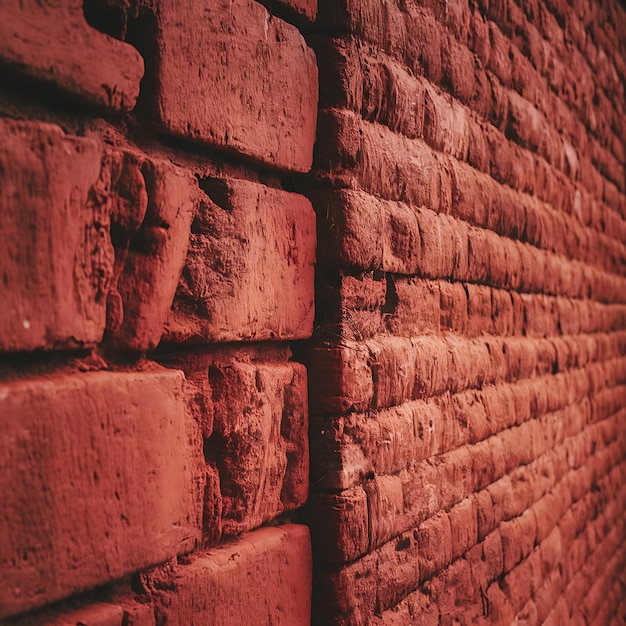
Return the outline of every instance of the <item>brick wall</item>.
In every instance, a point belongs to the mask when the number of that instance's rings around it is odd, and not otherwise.
[[[0,624],[122,626],[281,624],[626,624],[626,104],[626,9],[616,0],[319,0],[171,0],[7,0],[0,5],[0,276]]]
[[[617,2],[377,0],[321,0],[314,44],[320,68],[320,113],[311,194],[318,218],[318,317],[314,341],[307,354],[311,392],[311,495],[307,508],[315,556],[313,613],[319,624],[624,624],[626,619],[626,540],[624,520],[626,464],[626,198],[625,159],[626,11]]]
[[[9,0],[0,6],[0,59],[4,78],[0,103],[0,294],[1,406],[0,459],[0,622],[11,624],[82,624],[86,626],[152,626],[156,624],[304,624],[310,620],[311,552],[308,527],[293,523],[293,511],[303,505],[309,492],[307,369],[292,358],[291,341],[311,335],[314,313],[315,216],[309,199],[293,191],[291,178],[311,168],[318,100],[316,57],[298,29],[315,19],[316,3],[291,1],[271,12],[255,0],[126,2],[63,0],[53,3]]]

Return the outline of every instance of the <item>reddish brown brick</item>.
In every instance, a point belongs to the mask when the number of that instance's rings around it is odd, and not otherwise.
[[[168,341],[214,342],[221,341],[296,339],[306,338],[311,334],[313,323],[313,268],[315,260],[315,216],[307,199],[297,194],[285,192],[242,180],[228,179],[213,179],[201,184],[207,193],[200,202],[199,214],[194,221],[187,258],[170,317],[166,323],[164,339]]]
[[[296,28],[270,14],[261,4],[251,0],[222,0],[203,7],[192,0],[170,0],[160,4],[156,13],[159,57],[156,68],[158,80],[156,93],[147,93],[146,97],[154,102],[154,114],[171,132],[227,150],[280,169],[304,172],[311,168],[317,109],[317,71],[314,54]]]
[[[299,363],[246,363],[233,360],[212,364],[207,372],[211,389],[214,418],[212,433],[205,444],[205,453],[217,467],[222,502],[221,527],[224,535],[236,535],[259,526],[286,511],[290,511],[304,504],[308,490],[308,458],[306,369]],[[209,520],[205,518],[205,525],[212,525]]]
[[[23,2],[16,0],[6,0],[0,8],[0,57],[4,63],[16,71],[57,86],[68,92],[78,95],[96,105],[126,111],[133,109],[139,93],[139,87],[143,72],[143,60],[138,52],[131,46],[106,35],[89,26],[84,18],[83,3],[78,0],[66,0],[44,5],[33,0]]]
[[[0,385],[3,421],[1,489],[6,506],[0,519],[1,535],[7,539],[0,548],[3,617],[23,611],[115,579],[192,549],[200,537],[200,509],[199,442],[185,414],[182,372],[156,370],[152,372],[130,373],[99,372],[17,381]]]
[[[106,294],[113,270],[113,249],[109,233],[109,217],[106,207],[91,200],[100,176],[102,148],[96,140],[67,136],[58,126],[1,119],[0,127],[3,139],[0,149],[0,199],[3,239],[6,243],[0,256],[0,268],[3,278],[0,282],[0,299],[5,303],[0,314],[0,348],[5,351],[88,345],[100,342],[104,331]]]
[[[185,260],[193,217],[196,208],[198,191],[196,182],[190,174],[164,161],[147,161],[142,164],[141,172],[146,184],[147,204],[145,216],[136,231],[128,233],[128,249],[119,255],[122,268],[120,277],[115,287],[121,302],[121,319],[113,320],[111,308],[112,298],[109,293],[108,329],[113,344],[124,349],[145,350],[154,348],[159,343],[165,322],[169,313]]]
[[[345,490],[338,494],[312,494],[307,504],[307,522],[311,530],[312,544],[316,562],[325,563],[347,563],[366,554],[370,546],[368,502],[367,494],[363,488],[357,487]]]
[[[236,624],[264,625],[274,623],[300,625],[310,624],[311,616],[311,553],[308,529],[304,526],[289,524],[250,532],[232,543],[221,546],[204,553],[197,553],[185,564],[148,573],[143,580],[155,606],[157,622],[178,625],[209,623],[221,626]]]

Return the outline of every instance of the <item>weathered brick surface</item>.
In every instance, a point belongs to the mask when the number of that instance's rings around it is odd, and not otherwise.
[[[236,534],[261,525],[286,510],[292,510],[304,504],[308,489],[308,465],[306,372],[302,365],[293,363],[277,364],[255,364],[233,363],[225,366],[213,365],[209,370],[209,382],[212,386],[215,417],[212,438],[206,444],[214,455],[220,478],[223,506],[223,533]]]
[[[624,48],[615,37],[626,30],[626,16],[618,3],[506,2],[468,2],[346,0],[320,3],[315,47],[320,65],[320,113],[311,198],[318,216],[320,292],[329,296],[307,359],[311,393],[311,496],[307,513],[319,562],[314,590],[315,617],[324,624],[507,624],[608,623],[618,612],[625,585],[618,575],[624,544],[622,476],[626,451],[623,433],[626,371],[624,333],[625,206],[624,159]],[[600,574],[602,555],[606,555],[606,574]]]
[[[206,481],[204,497],[203,527],[205,544],[213,545],[224,538],[235,536],[269,522],[277,517],[301,507],[306,502],[309,480],[307,372],[303,365],[290,361],[291,351],[283,343],[272,346],[220,346],[175,356],[162,356],[162,362],[169,367],[182,369],[186,376],[190,410],[201,430],[204,442]]]
[[[254,531],[234,542],[194,556],[187,564],[148,573],[143,580],[155,606],[158,623],[191,626],[210,623],[219,626],[238,624],[262,625],[269,624],[285,624],[302,625],[310,623],[311,555],[309,533],[305,526],[288,524],[281,527],[265,528]],[[163,582],[172,586],[163,588]]]
[[[26,2],[7,0],[0,8],[0,61],[11,69],[47,83],[83,98],[98,106],[127,111],[133,108],[139,94],[140,81],[143,75],[143,59],[133,47],[103,34],[88,25],[83,14],[83,3],[76,0],[64,0],[53,3],[41,3],[34,0]]]
[[[154,100],[155,114],[168,130],[194,140],[198,140],[284,170],[303,172],[311,168],[317,107],[317,69],[314,55],[296,28],[273,16],[255,0],[222,0],[205,6],[191,0],[166,0],[159,3],[156,11],[158,59],[154,59],[157,77],[156,93],[147,93],[146,98]]]
[[[162,623],[301,624],[310,623],[312,556],[308,528],[289,524],[307,500],[309,485],[307,368],[293,358],[289,341],[307,339],[313,331],[316,216],[310,201],[301,192],[301,174],[311,169],[318,102],[318,63],[302,32],[314,28],[318,0],[121,2],[113,0],[10,2],[0,6],[0,63],[6,75],[0,94],[0,485],[4,513],[0,514],[0,622],[14,625],[155,626]]]
[[[123,215],[118,220],[125,229],[126,246],[122,246],[117,258],[119,277],[114,289],[109,293],[108,308],[108,329],[112,343],[125,349],[144,350],[154,348],[159,342],[169,313],[184,264],[189,241],[192,219],[196,210],[198,191],[196,182],[189,173],[174,167],[166,161],[146,161],[142,164],[140,178],[146,189],[147,202],[141,224],[124,224]]]
[[[626,12],[619,1],[318,0],[287,0],[172,1],[62,0],[54,5],[8,1],[0,10],[0,62],[9,77],[0,91],[0,348],[1,494],[0,534],[9,538],[0,547],[0,606],[10,625],[155,626],[159,624],[619,624],[625,621],[626,391],[626,114]]]
[[[37,348],[98,343],[105,329],[107,284],[112,274],[114,253],[108,230],[109,217],[99,204],[93,202],[91,196],[100,174],[102,147],[96,140],[69,136],[56,126],[3,119],[0,124],[3,139],[0,149],[0,199],[2,214],[1,228],[2,237],[0,299],[4,304],[0,313],[0,348],[5,351],[30,350]]]
[[[126,350],[147,350],[158,345],[183,266],[198,195],[197,183],[190,174],[162,159],[150,159],[142,153],[107,149],[98,138],[67,135],[56,125],[3,119],[2,174],[3,237],[8,242],[0,261],[3,277],[1,295],[7,305],[2,312],[1,350],[10,351],[90,346],[101,342],[106,328],[109,341]]]
[[[311,334],[314,314],[313,299],[313,268],[315,260],[315,216],[308,200],[302,196],[270,188],[259,184],[233,179],[211,179],[202,183],[206,192],[193,225],[187,258],[171,314],[166,324],[165,337],[167,341],[202,342],[307,338]]]
[[[10,615],[106,582],[192,549],[200,537],[200,484],[198,476],[198,456],[193,430],[185,414],[182,373],[159,371],[130,373],[103,372],[6,382],[0,386],[2,407],[2,489],[5,505],[0,519],[1,529],[2,616]]]

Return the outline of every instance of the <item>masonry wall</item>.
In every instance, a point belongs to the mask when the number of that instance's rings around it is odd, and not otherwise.
[[[311,496],[308,507],[314,554],[314,616],[319,624],[623,624],[626,616],[624,504],[626,391],[625,170],[626,119],[624,113],[626,14],[617,2],[587,2],[342,0],[320,2],[315,45],[320,67],[320,113],[311,196],[318,216],[318,326],[308,359],[311,394]]]
[[[0,5],[0,57],[3,79],[0,103],[0,340],[2,379],[0,386],[0,622],[10,624],[82,624],[86,626],[151,626],[155,624],[305,624],[311,620],[311,551],[308,527],[293,523],[293,511],[304,504],[309,489],[307,369],[292,358],[291,342],[311,336],[314,314],[315,216],[309,199],[295,192],[290,178],[311,168],[318,100],[317,60],[298,29],[315,18],[315,2],[284,2],[272,11],[254,0],[133,2],[62,0],[55,3],[7,0]]]
[[[497,0],[309,0],[6,0],[0,4],[0,466],[0,624],[118,626],[284,624],[626,624],[626,117],[626,9],[616,0]]]

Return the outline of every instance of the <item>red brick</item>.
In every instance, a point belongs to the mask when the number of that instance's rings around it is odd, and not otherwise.
[[[418,219],[413,208],[402,203],[390,203],[385,206],[389,209],[388,219],[383,221],[383,251],[382,266],[387,271],[395,273],[414,273],[417,269],[418,252],[423,241]]]
[[[504,577],[504,582],[503,589],[506,594],[515,614],[519,612],[528,600],[532,597],[533,589],[533,583],[532,570],[529,562],[527,559],[519,564]]]
[[[389,325],[394,334],[409,336],[414,336],[429,332],[438,332],[441,317],[440,306],[441,297],[438,283],[433,281],[425,281],[409,278],[408,280],[398,279],[394,282],[398,303]]]
[[[367,494],[361,486],[343,491],[339,494],[313,494],[308,501],[306,509],[306,520],[311,530],[311,535],[313,550],[316,560],[321,563],[344,563],[352,561],[366,554],[370,546],[368,502]]]
[[[430,414],[423,410],[424,402],[408,402],[401,405],[379,411],[374,419],[369,414],[353,414],[346,417],[344,422],[345,448],[349,450],[352,446],[347,445],[348,438],[354,441],[360,452],[355,451],[352,456],[356,460],[363,456],[363,460],[358,463],[366,475],[373,469],[376,474],[394,474],[401,469],[408,466],[414,461],[430,456],[423,446],[427,445],[424,440],[426,435],[422,433],[422,428],[429,429],[421,423]]]
[[[273,16],[259,3],[252,0],[221,0],[204,7],[193,0],[170,0],[160,4],[156,13],[159,56],[157,67],[158,87],[156,93],[147,93],[145,97],[156,102],[154,113],[169,131],[241,155],[280,169],[307,172],[311,166],[317,114],[317,71],[314,54],[296,28]]]
[[[370,407],[374,393],[374,384],[371,367],[368,361],[369,354],[366,346],[353,342],[344,342],[338,347],[323,347],[311,349],[307,361],[310,384],[311,409],[314,414],[334,414],[357,410],[364,411]]]
[[[373,272],[361,274],[357,277],[347,275],[341,277],[341,299],[342,305],[349,309],[366,310],[379,308],[385,305],[386,298],[387,284],[386,280],[377,279],[373,277]]]
[[[424,522],[417,530],[417,539],[419,550],[418,556],[420,565],[420,573],[422,580],[427,580],[449,565],[452,560],[452,539],[450,521],[448,515],[442,512]]]
[[[384,223],[384,217],[393,210],[386,201],[372,197],[368,194],[351,190],[323,191],[316,190],[311,195],[318,216],[319,230],[319,262],[333,264],[338,261],[347,267],[356,267],[366,270],[376,270],[385,269],[383,265],[383,255],[390,256],[384,249],[388,244],[383,237],[383,228],[386,234],[392,231]]]
[[[499,531],[497,530],[488,535],[482,543],[483,555],[483,559],[487,564],[487,580],[490,581],[494,580],[503,573],[503,554],[501,537]]]
[[[547,576],[545,582],[537,588],[535,602],[539,623],[545,623],[546,618],[549,616],[556,603],[563,592],[564,582],[562,577],[557,568]]]
[[[394,607],[384,612],[381,617],[381,624],[384,626],[404,626],[409,623],[415,626],[428,626],[438,623],[439,615],[439,611],[437,605],[433,599],[429,589],[424,588],[415,590]]]
[[[477,512],[478,534],[478,540],[483,541],[487,535],[493,532],[497,527],[497,521],[495,517],[495,513],[493,503],[491,496],[487,490],[481,490],[476,495],[478,508]]]
[[[205,454],[214,462],[219,474],[222,505],[222,532],[226,535],[235,535],[259,526],[286,511],[290,511],[304,504],[308,490],[308,440],[306,371],[303,365],[295,363],[249,363],[227,360],[210,366],[208,376],[212,394],[214,421],[211,437],[205,442]]]
[[[493,583],[488,587],[486,595],[486,600],[488,604],[489,616],[492,624],[509,624],[513,622],[516,612],[504,593],[500,588],[497,583]]]
[[[391,337],[386,339],[384,343],[373,340],[367,344],[370,355],[369,363],[374,383],[374,396],[372,400],[372,405],[377,408],[389,407],[402,403],[403,400],[412,398],[417,374],[415,370],[415,347],[411,341],[398,337]],[[432,370],[422,373],[426,379]],[[431,381],[426,381],[421,384],[425,387]],[[425,393],[421,395],[429,395]]]
[[[440,285],[440,325],[442,330],[451,330],[460,334],[465,334],[468,322],[467,305],[467,293],[462,283],[452,283],[442,282]]]
[[[29,76],[54,84],[97,105],[125,111],[132,110],[139,94],[139,86],[143,73],[143,61],[137,50],[90,27],[85,20],[81,0],[63,0],[52,5],[43,5],[35,0],[6,0],[0,8],[0,58],[10,67]]]
[[[358,444],[351,444],[346,441],[342,442],[345,425],[344,418],[333,419],[323,418],[312,418],[309,431],[311,451],[311,483],[316,489],[335,490],[347,489],[362,482],[364,478],[371,476],[373,469],[373,461],[366,457],[364,448]],[[371,433],[365,433],[364,437],[368,437]],[[356,427],[356,436],[360,436]],[[362,416],[356,415],[357,420]]]
[[[229,179],[223,180],[213,179],[200,185],[209,193],[201,201],[199,214],[194,221],[187,258],[170,317],[166,324],[164,339],[168,341],[212,342],[217,341],[300,339],[310,336],[313,325],[313,268],[315,260],[315,217],[309,201],[302,196],[285,192],[242,180]]]
[[[3,429],[1,441],[3,463],[1,491],[6,505],[0,520],[0,534],[8,539],[0,546],[2,616],[23,611],[120,577],[192,549],[200,534],[200,481],[198,459],[200,444],[185,415],[182,373],[158,370],[139,373],[90,373],[10,382],[1,386]]]
[[[379,613],[395,605],[409,593],[415,590],[420,580],[420,562],[418,557],[419,549],[418,543],[413,531],[399,536],[378,550],[377,578],[378,582],[376,597],[376,612]]]
[[[378,585],[377,576],[378,550],[353,562],[337,571],[320,571],[316,576],[313,599],[313,624],[316,620],[320,623],[325,624],[340,620],[346,623],[366,624],[373,614],[377,605],[377,591]]]
[[[40,348],[67,347],[93,344],[101,340],[105,325],[106,290],[113,271],[113,250],[109,233],[109,218],[106,207],[89,200],[98,183],[103,149],[96,140],[65,135],[58,126],[2,119],[0,125],[3,140],[0,149],[0,198],[3,239],[6,243],[1,254],[0,263],[3,279],[0,283],[0,300],[5,303],[0,314],[0,349],[13,351]]]
[[[468,623],[477,623],[484,615],[483,599],[480,590],[480,585],[473,579],[470,565],[466,559],[458,559],[431,581],[432,593],[438,605],[440,614],[440,624],[448,626],[452,626],[466,619]]]
[[[467,498],[452,508],[448,514],[450,522],[452,543],[452,558],[455,559],[459,558],[478,542],[477,501],[472,498]]]
[[[168,567],[149,573],[142,578],[155,606],[158,623],[185,626],[211,623],[216,626],[229,626],[233,624],[265,625],[274,623],[278,624],[309,625],[311,617],[311,550],[308,530],[305,526],[289,524],[250,532],[236,541],[193,556],[187,564]]]
[[[468,124],[468,115],[467,110],[455,101],[450,102],[429,86],[426,90],[425,107],[424,138],[432,147],[441,152],[451,154],[457,158],[464,160],[467,156],[470,138]]]
[[[524,511],[522,515],[509,521],[502,523],[499,527],[502,543],[504,571],[508,572],[524,559],[526,559],[534,547],[536,535],[536,524],[533,510]]]
[[[145,161],[141,170],[147,189],[147,208],[144,219],[136,231],[129,234],[128,249],[122,260],[123,268],[116,287],[122,303],[122,318],[112,322],[110,308],[108,328],[113,344],[124,349],[143,350],[153,349],[159,343],[165,322],[169,313],[185,260],[192,221],[197,201],[197,183],[191,175],[165,161]]]
[[[547,626],[559,626],[563,624],[569,624],[570,612],[568,607],[564,599],[560,598],[557,602],[553,610],[547,618],[544,623]]]
[[[363,484],[367,496],[369,527],[370,549],[380,546],[394,537],[401,528],[401,520],[403,512],[403,499],[402,484],[399,476],[379,476]]]
[[[514,624],[517,626],[537,626],[540,624],[535,603],[530,598],[526,603],[519,613],[516,616]]]
[[[563,558],[563,549],[560,530],[556,526],[546,538],[542,540],[539,546],[540,559],[543,577],[546,578],[552,570],[556,568]]]

